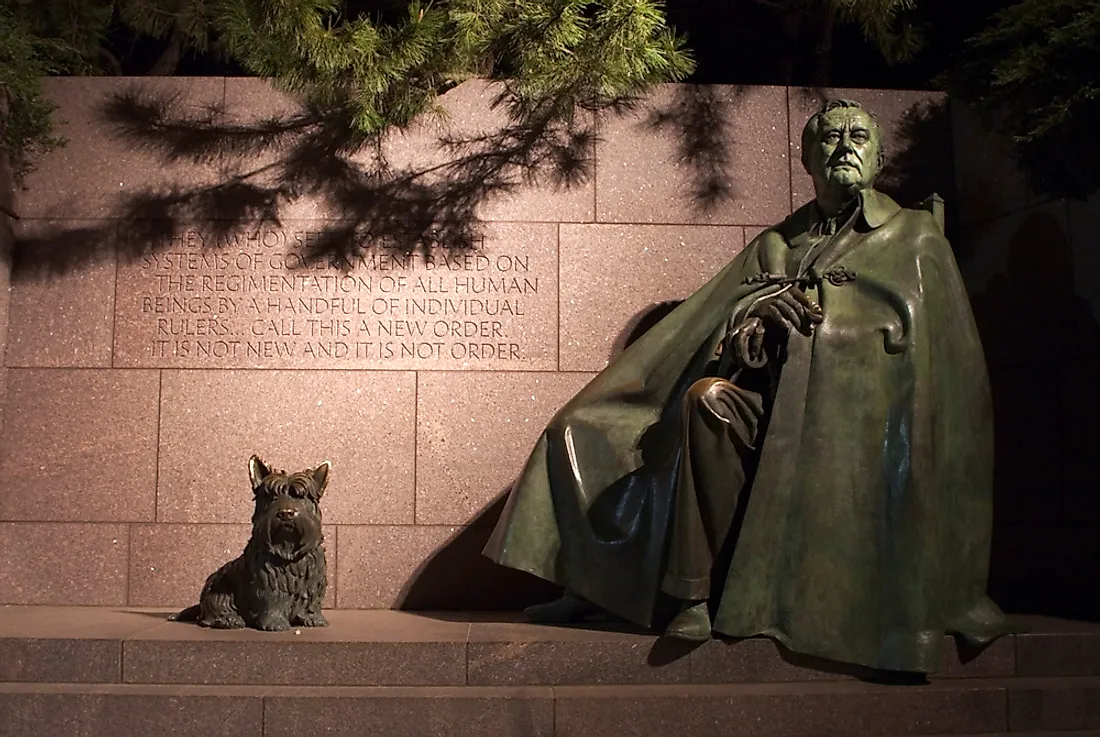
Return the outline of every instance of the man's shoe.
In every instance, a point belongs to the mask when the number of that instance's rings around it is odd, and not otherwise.
[[[567,592],[559,599],[546,603],[530,606],[524,609],[524,614],[530,622],[548,624],[565,624],[592,618],[602,614],[602,610],[594,604],[579,596]]]
[[[701,642],[711,639],[711,621],[707,602],[704,600],[682,610],[667,627],[664,633],[667,637],[690,641]]]

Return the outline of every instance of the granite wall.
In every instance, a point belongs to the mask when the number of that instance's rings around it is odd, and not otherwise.
[[[952,105],[956,148],[956,169],[960,217],[953,242],[969,289],[990,370],[996,423],[995,504],[994,544],[989,587],[995,599],[1009,610],[1095,620],[1100,617],[1100,536],[1100,496],[1093,459],[1096,416],[1100,416],[1100,396],[1095,383],[1100,371],[1100,195],[1086,202],[1053,199],[1033,193],[1015,167],[1008,143],[985,130],[964,107]]]
[[[290,470],[330,459],[334,467],[324,504],[333,608],[514,607],[549,593],[538,581],[494,567],[479,555],[504,494],[546,420],[626,343],[652,310],[689,294],[736,254],[759,229],[784,217],[813,191],[798,161],[800,127],[821,99],[818,92],[778,87],[663,87],[627,112],[552,130],[510,119],[489,86],[468,82],[442,97],[445,114],[389,139],[380,147],[347,152],[345,139],[257,79],[54,79],[49,87],[70,144],[43,160],[19,197],[18,244],[12,280],[0,477],[0,602],[175,607],[194,602],[205,575],[243,547],[251,509],[245,464],[251,452]],[[952,202],[950,123],[943,98],[925,93],[833,91],[863,100],[889,128],[895,163],[887,186],[911,205],[935,189]]]
[[[12,216],[17,214],[14,209],[14,182],[8,159],[4,152],[0,150],[0,356],[6,348],[10,293],[11,262],[15,236],[13,227],[14,221]],[[0,429],[3,425],[7,370],[4,366],[0,366]]]

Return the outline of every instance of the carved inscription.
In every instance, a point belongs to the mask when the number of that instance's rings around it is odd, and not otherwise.
[[[541,324],[556,318],[556,280],[552,232],[532,249],[507,237],[478,237],[412,249],[391,239],[372,240],[370,236],[322,257],[306,257],[324,235],[306,223],[295,225],[253,224],[222,234],[195,225],[126,266],[120,277],[117,309],[123,326],[115,354],[132,365],[301,367],[548,368],[556,346],[531,342]]]

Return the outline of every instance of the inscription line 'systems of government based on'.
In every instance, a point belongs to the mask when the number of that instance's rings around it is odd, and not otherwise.
[[[472,237],[455,248],[442,245],[414,251],[387,240],[361,242],[347,251],[315,257],[305,255],[320,233],[267,227],[229,232],[217,238],[193,228],[175,237],[165,250],[149,252],[139,260],[140,283],[135,291],[146,358],[181,366],[217,359],[224,363],[248,365],[284,359],[306,364],[418,362],[471,365],[480,362],[521,362],[529,358],[519,328],[532,317],[533,300],[542,286],[528,253],[485,252],[483,239]]]

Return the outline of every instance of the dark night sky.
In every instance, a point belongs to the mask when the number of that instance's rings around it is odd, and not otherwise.
[[[780,38],[781,31],[778,16],[774,11],[753,2],[671,0],[668,4],[669,21],[686,36],[699,65],[693,81],[708,83],[772,84],[777,82],[775,71],[780,45],[769,40]],[[1007,0],[917,0],[916,20],[926,32],[926,45],[916,58],[904,65],[887,65],[880,54],[865,41],[859,29],[852,25],[838,26],[834,37],[831,70],[832,86],[910,89],[930,88],[934,76],[944,69],[965,39],[973,35],[993,12],[1012,3]],[[797,84],[807,84],[809,79],[809,53],[800,58],[795,70]]]

